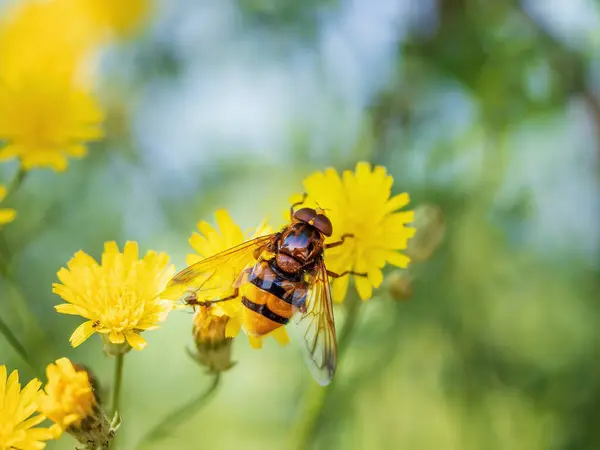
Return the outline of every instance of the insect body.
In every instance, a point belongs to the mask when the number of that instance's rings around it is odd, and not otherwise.
[[[292,205],[292,222],[279,232],[257,238],[215,255],[190,266],[178,273],[169,283],[161,297],[175,299],[183,296],[189,305],[209,304],[235,299],[241,296],[243,326],[248,335],[263,336],[282,326],[286,325],[290,320],[302,330],[303,345],[313,375],[320,384],[327,384],[332,378],[336,368],[337,348],[332,303],[328,276],[339,277],[350,273],[361,276],[367,275],[351,272],[336,274],[326,270],[323,257],[324,249],[342,244],[349,235],[343,236],[339,242],[325,244],[324,239],[332,235],[332,224],[326,216],[310,208],[302,208],[294,212]],[[236,273],[230,294],[216,298],[207,298],[208,285],[218,288],[221,280],[232,280],[227,274],[233,267]]]

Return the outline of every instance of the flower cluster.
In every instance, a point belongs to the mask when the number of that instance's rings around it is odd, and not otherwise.
[[[8,378],[6,366],[0,366],[0,450],[20,449],[25,450],[36,450],[45,448],[45,441],[57,439],[65,432],[70,434],[88,449],[108,448],[117,428],[114,423],[110,423],[104,412],[94,391],[88,372],[66,358],[61,358],[47,367],[47,383],[42,391],[41,382],[36,379],[31,381],[21,390],[18,371],[14,370]],[[47,419],[53,423],[49,427],[37,427]]]
[[[286,296],[297,289],[278,278],[277,251],[274,246],[280,235],[265,222],[245,233],[224,209],[215,213],[216,227],[202,220],[188,241],[195,252],[186,256],[187,268],[174,278],[175,269],[166,253],[150,251],[140,258],[138,243],[128,241],[120,251],[116,242],[106,242],[100,261],[80,250],[57,274],[59,282],[53,285],[53,292],[65,301],[55,307],[59,313],[79,316],[86,320],[72,332],[70,340],[73,347],[79,346],[97,332],[103,339],[105,352],[117,358],[116,373],[121,373],[123,356],[132,349],[143,350],[147,344],[141,333],[158,328],[172,310],[192,306],[196,308],[192,328],[195,350],[190,355],[210,373],[217,374],[233,368],[232,343],[241,330],[245,331],[253,348],[260,348],[264,337],[272,336],[282,346],[289,342],[283,314],[288,318],[303,307]],[[349,279],[353,278],[357,293],[364,300],[371,298],[374,288],[381,286],[385,264],[406,268],[411,258],[402,252],[416,230],[408,226],[414,219],[413,211],[401,211],[410,201],[407,193],[392,195],[392,178],[383,167],[372,167],[366,163],[358,163],[355,170],[339,173],[332,169],[312,174],[304,180],[305,194],[300,196],[304,207],[313,207],[330,219],[333,231],[326,241],[325,261],[332,278],[334,299],[340,303],[347,296]],[[118,387],[113,392],[114,419],[110,421],[103,408],[91,372],[64,357],[47,366],[47,383],[42,391],[40,381],[33,380],[21,391],[16,370],[8,377],[6,367],[0,365],[0,449],[44,449],[46,440],[56,439],[66,432],[89,448],[108,448],[118,427]],[[410,280],[408,274],[395,272],[390,293],[398,299],[410,297]],[[271,320],[261,333],[250,328],[261,320]],[[262,289],[263,283],[277,283],[278,295]],[[210,267],[213,260],[202,266],[204,261],[219,254],[212,269],[200,270],[196,267]],[[0,209],[0,219],[10,220],[15,213]],[[53,422],[48,428],[38,427],[45,419]],[[182,275],[182,286],[169,287]],[[259,316],[262,307],[269,309],[270,315]],[[196,280],[187,284],[186,273]],[[206,277],[199,281],[195,278],[204,272]]]

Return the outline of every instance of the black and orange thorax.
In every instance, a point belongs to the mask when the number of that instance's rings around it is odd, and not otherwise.
[[[247,334],[258,336],[263,336],[280,327],[287,324],[293,313],[294,307],[300,307],[305,301],[308,289],[308,284],[304,279],[303,273],[287,275],[273,269],[271,261],[260,261],[253,267],[251,272],[245,275],[240,286],[240,293],[243,307],[242,322]]]

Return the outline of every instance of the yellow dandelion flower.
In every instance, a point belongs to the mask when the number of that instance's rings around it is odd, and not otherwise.
[[[50,429],[55,438],[59,438],[65,431],[90,448],[107,448],[108,444],[114,435],[114,430],[99,404],[87,371],[75,365],[67,358],[60,358],[54,363],[48,365],[46,371],[48,380],[38,400],[38,410],[54,423]],[[89,445],[92,441],[94,446]]]
[[[6,208],[0,208],[0,226],[11,222],[15,219],[16,215],[16,211],[14,209]],[[0,204],[6,196],[7,190],[5,187],[0,185]]]
[[[68,166],[67,157],[84,157],[87,151],[84,143],[97,140],[103,136],[101,126],[103,114],[95,99],[85,91],[63,80],[47,76],[42,72],[29,77],[22,77],[12,82],[0,83],[0,140],[5,141],[6,145],[0,149],[0,161],[18,157],[24,169],[28,170],[39,167],[49,167],[57,171],[64,171]]]
[[[35,415],[41,382],[36,379],[31,380],[22,390],[19,381],[18,371],[14,371],[7,377],[7,367],[1,364],[0,369],[0,450],[18,449],[23,450],[36,450],[45,448],[46,444],[42,442],[53,438],[51,432],[45,428],[34,428],[46,418],[39,414]]]
[[[205,221],[200,221],[197,225],[199,233],[194,232],[189,240],[190,244],[198,254],[188,254],[186,262],[190,265],[254,238],[273,232],[272,228],[268,227],[265,221],[256,228],[253,233],[244,233],[239,226],[235,223],[226,210],[222,209],[215,213],[218,230]],[[241,329],[241,319],[242,307],[241,300],[238,298],[214,304],[213,315],[227,315],[230,319],[227,323],[226,337],[235,337]],[[211,280],[217,285],[230,287],[244,267],[232,267],[230,272],[231,276],[227,279]],[[289,337],[284,327],[280,327],[266,336],[272,336],[281,345],[289,344]],[[262,348],[262,338],[261,337],[248,336],[252,348]],[[204,294],[204,298],[214,297],[216,292],[211,289]]]
[[[174,266],[168,264],[170,258],[164,253],[148,252],[142,260],[138,258],[138,244],[134,242],[127,242],[121,254],[115,242],[106,242],[104,248],[101,264],[81,250],[68,262],[68,268],[61,268],[57,275],[62,284],[58,283],[53,285],[53,291],[68,303],[54,307],[60,313],[80,316],[88,320],[75,330],[70,339],[73,348],[79,346],[93,334],[99,332],[109,344],[123,345],[122,352],[133,349],[142,350],[147,344],[141,335],[142,331],[158,328],[158,323],[164,321],[172,308],[172,303],[159,298],[160,293],[174,273]]]
[[[371,167],[369,163],[359,161],[354,172],[347,170],[341,176],[333,169],[315,173],[306,178],[303,183],[307,197],[303,206],[323,208],[333,224],[333,234],[326,242],[338,242],[344,235],[351,234],[354,238],[347,238],[342,245],[326,250],[325,255],[327,268],[333,272],[340,274],[346,271],[366,273],[367,277],[353,276],[356,289],[360,297],[364,300],[372,297],[372,288],[380,286],[383,280],[382,268],[388,263],[405,269],[411,260],[397,250],[406,249],[408,241],[415,233],[415,229],[405,226],[414,220],[414,211],[397,211],[409,204],[409,194],[403,193],[390,197],[393,179],[382,166]],[[340,302],[346,297],[350,276],[344,276],[332,281],[332,294],[335,301]],[[301,200],[302,195],[295,195],[291,201],[295,202]]]

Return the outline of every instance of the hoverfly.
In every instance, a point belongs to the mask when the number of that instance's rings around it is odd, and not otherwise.
[[[291,222],[278,232],[253,239],[189,266],[172,278],[161,297],[171,299],[182,297],[188,305],[208,305],[241,297],[243,327],[249,335],[261,337],[291,321],[301,329],[302,345],[311,372],[316,381],[323,385],[329,384],[335,372],[337,356],[337,346],[331,294],[328,276],[336,278],[350,274],[363,276],[367,274],[348,271],[338,274],[327,270],[324,261],[324,249],[344,244],[345,239],[353,237],[349,234],[343,235],[340,241],[325,245],[324,240],[332,235],[333,228],[329,219],[319,210],[304,207],[294,211],[295,207],[302,204],[304,200],[290,207]],[[224,279],[235,279],[228,295],[213,299],[198,295],[207,291],[205,285],[209,279]],[[227,272],[232,267],[239,268],[239,274],[227,277]]]

